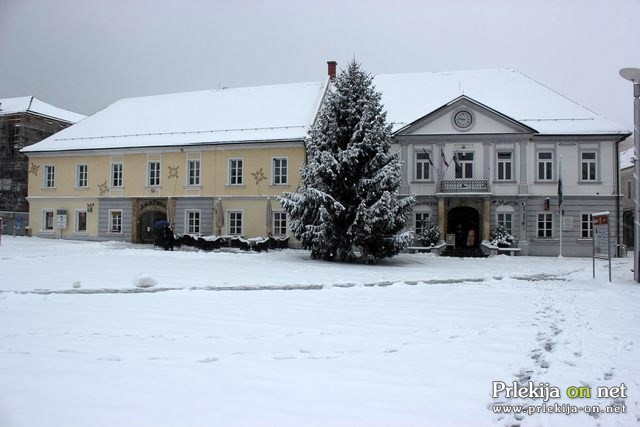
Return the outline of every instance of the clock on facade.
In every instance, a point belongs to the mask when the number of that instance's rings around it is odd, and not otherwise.
[[[465,110],[462,110],[457,112],[454,116],[454,124],[458,127],[462,129],[465,129],[470,127],[472,123],[473,119],[473,118],[470,112]]]

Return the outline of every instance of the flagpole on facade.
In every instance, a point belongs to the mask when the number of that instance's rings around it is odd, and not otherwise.
[[[559,257],[562,257],[563,237],[563,215],[562,204],[563,200],[562,177],[562,154],[559,157],[559,163],[558,186],[558,198],[559,218],[560,222],[559,227]]]

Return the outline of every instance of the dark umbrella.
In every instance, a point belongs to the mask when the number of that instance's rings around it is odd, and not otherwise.
[[[161,220],[154,223],[154,229],[162,229],[169,226],[170,225],[168,221],[164,220]]]

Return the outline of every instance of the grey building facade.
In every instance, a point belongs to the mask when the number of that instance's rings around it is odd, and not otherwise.
[[[525,122],[514,119],[466,95],[462,95],[434,111],[394,131],[395,147],[404,165],[401,193],[416,195],[416,203],[410,225],[419,233],[427,220],[438,224],[442,234],[454,238],[456,247],[479,247],[490,240],[498,225],[503,225],[517,240],[516,244],[521,255],[559,256],[562,238],[562,256],[590,256],[592,252],[592,212],[610,211],[612,242],[623,244],[623,201],[619,181],[618,144],[628,136],[628,132],[573,133],[571,127],[554,134],[544,134]],[[558,193],[562,192],[562,206]]]

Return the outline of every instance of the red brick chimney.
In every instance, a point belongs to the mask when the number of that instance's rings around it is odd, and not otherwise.
[[[336,72],[337,62],[335,61],[329,61],[327,62],[328,68],[328,77],[332,80],[334,80],[336,77]]]

